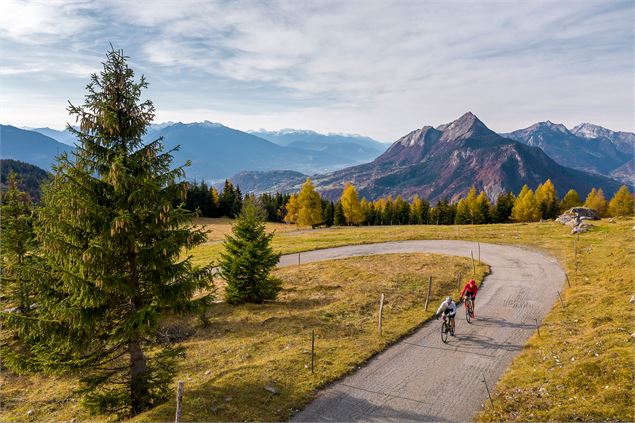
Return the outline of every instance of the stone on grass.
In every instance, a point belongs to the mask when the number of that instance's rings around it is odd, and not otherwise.
[[[629,303],[634,304],[635,302],[635,295],[632,295],[629,301]]]
[[[30,409],[31,410],[28,410],[26,414],[27,414],[28,417],[30,417],[34,414],[34,410]]]
[[[274,386],[272,384],[268,384],[263,388],[267,391],[275,395],[279,393],[278,389]]]

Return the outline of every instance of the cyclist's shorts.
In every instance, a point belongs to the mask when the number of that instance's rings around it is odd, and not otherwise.
[[[454,318],[456,314],[456,312],[452,312],[448,309],[445,309],[443,312],[443,314],[450,318]]]

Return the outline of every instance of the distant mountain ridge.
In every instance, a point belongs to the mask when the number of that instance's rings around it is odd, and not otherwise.
[[[577,126],[570,130],[563,125],[547,121],[537,123],[527,128],[501,135],[529,145],[541,148],[544,152],[561,165],[600,174],[607,176],[614,176],[613,172],[633,159],[635,140],[635,134],[623,132],[615,132],[599,126],[586,123]]]
[[[21,129],[10,125],[0,125],[0,157],[3,159],[13,159],[35,165],[49,172],[52,165],[55,161],[55,157],[64,152],[71,152],[73,147],[59,142],[49,137],[38,132]]]
[[[564,167],[555,162],[540,149],[501,136],[492,131],[472,113],[468,112],[455,121],[435,127],[426,126],[408,133],[390,146],[386,152],[369,163],[325,174],[312,175],[316,188],[329,198],[338,198],[346,182],[352,182],[357,188],[360,196],[372,199],[388,195],[401,195],[408,199],[415,194],[433,201],[445,198],[452,200],[465,195],[472,185],[485,191],[490,198],[494,199],[503,191],[519,192],[524,183],[533,188],[550,178],[562,196],[571,187],[584,195],[594,187],[602,187],[609,196],[618,189],[620,183],[609,178]],[[296,191],[299,186],[297,182],[280,187],[286,192]],[[243,186],[243,190],[248,191],[249,186]]]

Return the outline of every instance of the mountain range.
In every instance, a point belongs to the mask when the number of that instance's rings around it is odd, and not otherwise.
[[[191,160],[191,166],[186,169],[188,179],[216,182],[229,177],[246,192],[295,191],[308,175],[312,175],[319,189],[328,196],[336,197],[346,181],[355,183],[361,194],[370,198],[386,195],[402,195],[408,197],[416,193],[432,200],[447,197],[451,199],[464,194],[473,183],[493,198],[501,191],[518,191],[525,182],[533,187],[548,178],[552,179],[561,193],[573,187],[583,194],[593,187],[602,187],[610,194],[617,186],[615,179],[632,184],[635,134],[615,131],[587,123],[568,129],[563,125],[546,121],[506,134],[496,134],[470,112],[455,121],[435,127],[425,126],[401,137],[386,150],[386,145],[360,135],[322,134],[307,130],[255,131],[248,133],[209,121],[183,124],[171,122],[150,126],[145,138],[149,141],[163,136],[166,148],[181,148],[173,152],[175,165]],[[71,132],[42,128],[27,130],[0,124],[1,157],[25,161],[49,170],[56,154],[72,150],[73,138]]]
[[[410,197],[416,194],[433,201],[445,198],[452,200],[465,195],[473,184],[494,200],[503,191],[519,192],[525,183],[533,188],[550,178],[561,195],[572,187],[584,196],[594,187],[603,188],[607,195],[612,195],[620,186],[616,180],[600,175],[563,166],[552,159],[540,148],[502,136],[491,130],[472,113],[468,112],[455,121],[435,127],[425,126],[406,134],[390,146],[387,151],[369,163],[343,169],[330,173],[313,175],[312,179],[318,190],[328,198],[338,198],[345,183],[350,182],[356,186],[360,196],[370,199],[388,195]],[[255,177],[247,171],[232,179],[246,191],[250,191],[249,179]],[[296,191],[303,178],[295,176],[287,185],[276,184],[277,189],[286,192]],[[260,187],[266,185],[263,181],[267,174],[256,175]],[[575,149],[570,154],[577,154]]]
[[[224,179],[244,170],[266,170],[287,169],[307,173],[326,172],[367,161],[381,153],[388,146],[368,138],[355,135],[323,135],[312,131],[292,130],[279,131],[285,136],[277,138],[272,131],[267,136],[278,141],[273,142],[249,133],[230,128],[219,123],[206,121],[197,123],[171,123],[151,125],[145,137],[147,141],[163,136],[166,149],[180,148],[173,152],[174,164],[183,164],[189,159],[192,165],[187,168],[188,179],[215,181]],[[61,131],[49,128],[21,129],[2,124],[2,158],[9,158],[35,164],[49,170],[57,152],[70,151],[75,141],[73,134],[66,130]]]

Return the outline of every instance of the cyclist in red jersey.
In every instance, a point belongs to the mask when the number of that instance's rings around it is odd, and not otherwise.
[[[464,296],[467,294],[467,296],[471,296],[473,306],[473,310],[472,317],[474,317],[475,303],[475,299],[478,289],[478,287],[474,279],[471,279],[464,287],[460,295],[460,301],[462,301]]]

